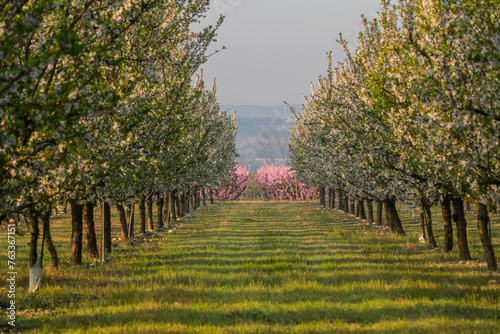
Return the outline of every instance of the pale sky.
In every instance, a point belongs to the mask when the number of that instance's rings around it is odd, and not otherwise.
[[[369,19],[375,18],[380,6],[380,0],[212,0],[212,7],[206,20],[213,23],[221,12],[226,18],[218,33],[217,41],[212,50],[226,46],[227,49],[211,57],[203,67],[205,81],[208,85],[216,76],[218,89],[217,94],[219,103],[225,105],[263,105],[272,106],[281,105],[283,100],[293,104],[299,104],[303,102],[301,94],[310,94],[310,82],[316,82],[319,75],[327,75],[326,53],[332,49],[335,62],[343,60],[345,56],[336,41],[341,31],[354,49],[357,33],[362,30],[361,13]]]

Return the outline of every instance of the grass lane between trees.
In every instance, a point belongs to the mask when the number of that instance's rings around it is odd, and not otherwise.
[[[133,246],[118,244],[112,255],[117,260],[103,265],[91,265],[93,260],[83,259],[89,266],[69,267],[70,217],[61,217],[53,220],[52,234],[61,258],[61,268],[58,272],[49,268],[49,255],[46,251],[42,290],[34,294],[27,294],[27,267],[19,273],[16,303],[19,307],[17,328],[21,332],[45,333],[72,332],[113,333],[197,332],[210,333],[272,332],[281,333],[348,333],[352,332],[415,333],[500,333],[499,310],[500,276],[486,274],[486,262],[457,263],[458,249],[450,253],[431,252],[427,244],[418,244],[418,218],[412,219],[411,211],[401,209],[403,224],[409,233],[409,237],[401,238],[335,210],[322,209],[315,203],[282,201],[278,202],[228,202],[205,208],[181,222],[174,233],[161,232],[148,236],[147,241]],[[469,237],[473,259],[482,259],[483,255],[474,220],[469,216]],[[27,263],[27,244],[29,237],[17,237],[18,263]],[[500,231],[497,216],[492,223],[495,248],[498,254]],[[0,239],[2,263],[6,263],[6,236]],[[440,224],[436,224],[436,235],[442,235]],[[4,283],[6,274],[3,269],[0,277]],[[100,219],[96,209],[96,222]]]

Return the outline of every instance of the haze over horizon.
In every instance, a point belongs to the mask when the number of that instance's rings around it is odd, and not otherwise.
[[[219,30],[216,43],[211,47],[212,52],[224,47],[228,48],[210,57],[207,63],[203,65],[204,77],[207,83],[217,78],[217,92],[218,100],[221,105],[284,107],[283,101],[293,104],[303,104],[301,94],[309,95],[311,82],[315,83],[320,75],[325,75],[327,70],[326,53],[331,50],[335,62],[344,60],[344,54],[336,40],[341,32],[353,50],[356,46],[356,36],[362,30],[361,17],[362,13],[369,19],[373,18],[380,7],[379,0],[359,0],[355,2],[344,0],[251,0],[214,0],[206,20],[212,25],[217,19],[221,13],[227,17]]]

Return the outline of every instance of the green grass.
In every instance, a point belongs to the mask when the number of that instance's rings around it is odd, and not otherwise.
[[[44,268],[43,288],[35,294],[27,294],[27,236],[18,237],[18,266],[23,269],[18,276],[18,331],[36,333],[83,332],[100,333],[269,333],[499,333],[500,328],[498,304],[500,284],[490,284],[491,280],[499,281],[500,277],[488,275],[474,221],[469,217],[469,235],[472,256],[478,261],[458,263],[458,250],[449,253],[431,252],[427,244],[418,244],[418,222],[404,206],[399,208],[408,236],[401,238],[335,210],[321,209],[314,202],[227,202],[206,208],[187,218],[174,234],[156,233],[149,241],[132,247],[120,243],[112,252],[117,261],[104,265],[69,267],[69,217],[61,217],[54,220],[53,235],[63,264],[59,271]],[[500,226],[496,216],[493,221],[495,250],[499,249]],[[0,240],[0,249],[6,249],[6,237]],[[440,224],[436,223],[436,235],[442,235]],[[72,292],[78,295],[74,301],[67,302]],[[5,251],[0,251],[2,264],[6,262]],[[5,283],[5,270],[1,270],[0,279]]]

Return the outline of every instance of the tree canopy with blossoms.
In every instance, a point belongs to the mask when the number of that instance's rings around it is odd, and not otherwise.
[[[262,190],[266,199],[275,200],[293,199],[306,200],[313,198],[317,190],[311,187],[307,187],[304,183],[300,183],[297,179],[294,171],[288,166],[266,165],[261,167],[256,171],[255,180]]]
[[[245,192],[249,176],[249,167],[246,168],[238,165],[236,166],[232,175],[230,175],[229,179],[222,183],[222,185],[218,186],[214,189],[214,197],[219,200],[238,200],[243,194]]]
[[[346,61],[333,67],[330,55],[328,75],[319,79],[306,101],[304,112],[296,116],[296,124],[291,131],[291,165],[298,171],[300,177],[330,186],[355,198],[380,201],[393,208],[395,199],[421,204],[424,211],[432,201],[439,201],[445,211],[451,198],[458,208],[463,200],[478,205],[478,226],[489,269],[496,270],[497,266],[488,225],[487,205],[499,205],[500,110],[499,81],[500,66],[499,19],[497,1],[402,0],[395,7],[388,1],[382,1],[379,17],[371,22],[363,18],[364,31],[358,36],[359,46],[353,53],[341,35],[339,42],[346,55]],[[397,212],[388,210],[389,216],[395,219]],[[465,230],[463,225],[456,228]]]
[[[196,190],[217,186],[235,167],[235,139],[237,124],[234,113],[219,111],[215,82],[211,90],[206,89],[199,68],[207,59],[206,51],[215,38],[217,30],[223,19],[205,27],[192,29],[200,24],[209,8],[210,0],[115,0],[106,2],[84,1],[37,0],[31,2],[5,1],[0,8],[0,116],[0,177],[2,188],[0,195],[0,222],[23,216],[31,221],[32,245],[32,260],[36,260],[36,241],[38,237],[38,216],[67,201],[77,206],[87,203],[91,208],[96,203],[116,204],[120,208],[137,200],[163,199],[167,194],[187,196]],[[130,227],[122,220],[122,238],[126,238]],[[75,222],[73,233],[81,233],[81,223]]]

